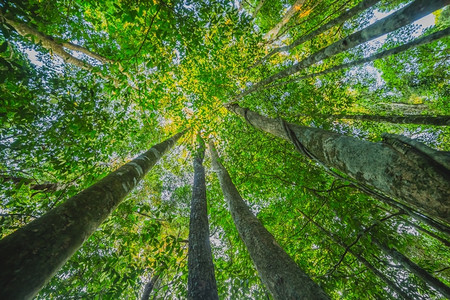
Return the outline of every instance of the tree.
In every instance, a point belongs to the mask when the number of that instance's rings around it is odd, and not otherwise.
[[[199,145],[194,157],[194,178],[193,191],[190,216],[188,262],[189,269],[188,284],[188,299],[218,299],[217,289],[215,280],[214,269],[209,238],[209,231],[206,194],[205,172],[202,163],[204,158],[205,146],[202,139],[199,134],[197,138]]]
[[[219,161],[218,155],[212,140],[209,144],[212,159],[215,170],[220,182],[222,190],[237,229],[246,246],[262,280],[275,299],[329,299],[325,292],[304,273],[278,244],[271,234],[267,231],[258,219],[249,210],[233,183],[227,171]]]
[[[156,163],[162,155],[172,147],[183,133],[179,133],[159,144],[127,164],[123,166],[83,192],[71,198],[51,211],[0,241],[0,257],[2,257],[2,297],[11,299],[18,298],[31,299],[54,274],[71,256],[108,216],[143,177]],[[41,276],[36,276],[37,272]]]

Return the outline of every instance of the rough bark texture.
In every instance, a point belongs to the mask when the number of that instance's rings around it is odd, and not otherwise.
[[[75,252],[83,243],[100,225],[144,176],[156,163],[162,155],[171,148],[183,133],[179,133],[171,138],[155,146],[132,161],[124,165],[95,184],[69,199],[39,218],[0,240],[0,299],[31,299]]]
[[[322,71],[298,77],[285,81],[266,86],[263,88],[271,88],[306,79],[331,73],[340,70],[349,68],[379,59],[400,53],[421,45],[429,43],[450,35],[450,28],[448,28],[415,40],[405,44],[379,53],[368,57],[356,60],[349,63],[341,64]],[[431,118],[431,116],[416,115],[417,119],[413,119],[411,118],[403,120],[399,119],[387,119],[383,122],[399,123],[428,124],[422,122],[431,122],[426,118]],[[449,116],[439,116],[431,125],[443,126],[450,125]],[[404,116],[405,119],[408,116]]]
[[[364,0],[354,7],[341,14],[340,16],[334,19],[315,30],[306,35],[301,36],[289,45],[284,46],[273,49],[272,51],[259,61],[251,67],[255,67],[265,61],[272,56],[277,53],[285,51],[289,51],[299,45],[321,34],[335,26],[336,26],[351,18],[355,17],[357,15],[361,12],[379,2],[381,0]]]
[[[431,275],[425,270],[413,262],[408,258],[400,252],[395,249],[390,247],[384,243],[373,237],[372,238],[372,242],[378,246],[384,253],[394,259],[399,263],[406,269],[421,279],[430,286],[435,289],[444,296],[448,299],[450,299],[450,288],[439,280]]]
[[[446,126],[450,126],[450,116],[444,115],[437,116],[419,115],[408,115],[404,116],[392,115],[387,116],[383,115],[371,115],[366,114],[362,115],[333,115],[329,118],[338,119],[347,119],[363,121],[382,122],[394,123],[399,124],[414,124],[425,125]],[[450,34],[450,27],[448,30]]]
[[[188,299],[196,300],[197,299],[219,299],[217,289],[209,237],[209,230],[207,210],[206,188],[205,179],[205,171],[202,164],[204,156],[205,148],[203,141],[199,137],[199,148],[194,157],[194,177],[193,192],[191,204],[189,236],[188,263]]]
[[[449,158],[450,153],[437,151],[423,145],[422,146],[434,151],[435,155],[431,157],[420,148],[412,145],[390,135],[384,142],[377,143],[361,140],[355,138],[316,128],[300,126],[295,124],[285,123],[288,128],[303,147],[325,166],[329,168],[334,168],[348,175],[360,184],[372,187],[390,196],[417,208],[431,217],[450,223],[450,170],[433,158],[438,157],[443,161]],[[292,142],[281,121],[265,117],[247,109],[241,107],[236,104],[228,105],[228,109],[245,118],[249,123],[255,127],[279,137]]]
[[[362,256],[356,252],[352,250],[350,246],[345,243],[337,236],[331,232],[327,230],[304,213],[305,212],[300,211],[305,218],[306,218],[323,232],[324,232],[326,236],[334,242],[342,247],[351,254],[355,257],[365,266],[384,282],[392,291],[396,292],[401,299],[412,299],[392,281],[388,278],[381,272],[377,269],[368,261]]]
[[[212,142],[210,142],[210,151],[213,163],[214,171],[217,173],[224,196],[228,204],[233,220],[241,238],[243,241],[257,270],[262,281],[275,299],[285,300],[286,299],[303,299],[307,300],[318,299],[329,299],[323,290],[309,278],[307,274],[301,270],[288,254],[280,247],[274,238],[265,228],[259,220],[252,214],[240,195],[233,183],[227,171],[219,161],[218,155]]]
[[[278,34],[282,27],[289,22],[289,21],[300,9],[305,2],[307,0],[297,0],[285,14],[280,22],[278,23],[268,32],[266,34],[263,38],[269,41],[277,37]]]
[[[347,50],[400,28],[417,20],[449,4],[450,0],[417,0],[410,4],[390,15],[363,29],[346,37],[319,51],[290,67],[271,76],[257,83],[237,96],[236,99],[239,99],[253,92],[270,83],[293,74],[320,61]]]

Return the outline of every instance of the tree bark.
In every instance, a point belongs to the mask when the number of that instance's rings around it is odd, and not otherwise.
[[[332,115],[328,118],[339,119],[343,119],[363,121],[379,122],[383,122],[399,124],[414,124],[423,125],[446,126],[450,126],[450,116],[448,115],[433,116],[425,115],[408,115],[404,116],[394,115],[385,116],[381,115],[373,115],[365,114],[363,115]],[[450,28],[449,31],[450,34]]]
[[[349,63],[341,64],[319,72],[313,73],[288,80],[263,87],[263,89],[276,87],[290,83],[331,73],[340,70],[349,68],[366,63],[392,55],[398,54],[421,45],[433,42],[442,38],[450,35],[450,27],[445,29],[415,40],[400,46],[387,50],[381,52],[377,54],[364,58],[353,61]],[[443,125],[437,125],[440,126],[448,125],[448,121]]]
[[[191,205],[189,233],[188,266],[188,299],[219,299],[217,289],[214,271],[214,267],[209,237],[209,230],[207,210],[206,188],[205,177],[205,171],[202,164],[205,152],[205,146],[203,140],[198,135],[199,146],[194,157],[194,178],[193,191]]]
[[[399,263],[406,269],[417,276],[427,284],[442,294],[445,298],[450,299],[450,288],[439,280],[431,275],[425,270],[410,260],[410,259],[394,248],[387,245],[376,238],[372,236],[372,242],[380,248],[386,255],[391,257]]]
[[[260,221],[252,214],[240,195],[233,183],[227,171],[219,161],[218,155],[213,143],[210,140],[210,152],[214,169],[218,177],[225,198],[228,204],[233,220],[241,238],[244,243],[257,270],[262,281],[275,299],[285,300],[286,299],[330,299],[325,293],[317,284],[313,282],[305,272],[301,270],[288,254],[280,247],[274,238],[266,229]]]
[[[297,13],[305,2],[305,0],[297,0],[285,14],[280,22],[276,24],[273,28],[266,33],[264,37],[265,40],[270,41],[275,38],[276,38],[279,32],[284,25],[288,23],[291,18]]]
[[[145,285],[143,295],[142,294],[141,300],[149,300],[150,296],[150,295],[152,292],[156,282],[159,278],[159,276],[158,275],[154,275],[149,282]]]
[[[306,35],[300,37],[290,44],[282,47],[275,48],[268,54],[260,60],[253,65],[252,68],[257,66],[265,61],[275,54],[281,52],[285,51],[289,51],[299,45],[321,34],[335,26],[340,24],[353,17],[357,15],[361,12],[379,2],[381,0],[363,0],[359,4],[343,13],[338,17],[334,19],[322,26]]]
[[[298,151],[319,162],[326,168],[334,168],[346,174],[360,185],[372,187],[394,198],[398,199],[415,207],[434,218],[450,223],[450,166],[444,164],[450,159],[450,153],[434,150],[418,142],[412,143],[410,139],[400,136],[387,135],[382,143],[374,143],[316,128],[301,126],[265,117],[235,104],[226,106],[229,110],[244,118],[253,126],[293,143]]]
[[[275,74],[255,84],[235,97],[237,100],[253,92],[270,83],[293,74],[320,61],[340,53],[371,40],[393,31],[413,22],[449,4],[450,0],[415,0],[415,1],[390,15],[359,31],[350,35],[315,53],[290,67]]]
[[[373,266],[372,264],[359,254],[352,250],[350,246],[345,243],[337,236],[331,232],[327,230],[304,213],[305,212],[300,211],[301,214],[324,233],[331,240],[342,247],[351,254],[355,257],[365,266],[383,281],[387,284],[387,286],[401,296],[402,299],[413,299],[407,295],[404,291],[388,278],[380,271]]]
[[[95,184],[69,199],[39,218],[0,240],[0,299],[31,299],[51,278],[59,269],[77,250],[84,242],[100,225],[144,176],[157,162],[161,156],[171,148],[181,136],[182,132],[153,147],[149,150],[110,174]]]

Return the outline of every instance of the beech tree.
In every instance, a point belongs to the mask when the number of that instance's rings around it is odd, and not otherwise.
[[[450,114],[448,102],[450,10],[448,0],[416,1],[340,0],[302,1],[291,0],[199,1],[33,1],[0,0],[0,248],[1,298],[72,299],[163,299],[194,298],[195,288],[207,290],[214,299],[250,299],[287,298],[286,293],[310,299],[310,292],[330,299],[445,299],[450,281],[450,225],[448,220],[450,128],[445,120]],[[174,149],[159,158],[145,177],[132,159],[177,132],[185,132]],[[227,178],[234,201],[224,193],[212,158],[199,150],[196,133],[204,137],[215,137]],[[115,186],[91,197],[86,194],[107,181]],[[123,168],[130,172],[125,185],[114,179]],[[229,211],[227,201],[240,208]]]

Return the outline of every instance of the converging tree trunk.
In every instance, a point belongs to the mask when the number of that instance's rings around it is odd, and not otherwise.
[[[388,16],[363,29],[340,40],[327,47],[322,49],[290,67],[279,72],[262,80],[236,96],[237,100],[253,92],[258,90],[262,87],[275,81],[293,74],[320,61],[338,54],[347,50],[400,28],[413,22],[449,4],[450,0],[417,0],[402,8]]]
[[[438,116],[418,115],[407,115],[403,116],[395,115],[391,115],[387,116],[383,115],[373,115],[366,114],[362,115],[332,115],[328,118],[337,119],[342,119],[363,121],[380,122],[384,122],[400,124],[414,124],[423,125],[446,126],[450,126],[450,116],[442,115]]]
[[[164,153],[171,149],[184,132],[181,132],[161,143],[154,146],[149,150],[105,177],[95,184],[69,199],[39,218],[0,240],[0,299],[31,299],[75,252],[84,242],[100,225],[144,176],[157,162]]]
[[[209,230],[207,210],[206,188],[205,177],[205,171],[202,164],[205,152],[205,145],[201,137],[198,137],[199,146],[194,156],[194,178],[193,191],[191,205],[189,233],[188,266],[188,299],[219,299],[218,296],[211,250],[209,236]]]
[[[235,225],[246,247],[262,281],[275,299],[285,300],[286,299],[329,299],[323,290],[314,282],[309,277],[305,272],[301,270],[288,254],[280,247],[272,235],[266,229],[260,221],[252,214],[240,195],[233,183],[227,171],[219,161],[219,157],[212,141],[210,141],[209,145],[213,166],[218,178],[225,198],[228,204]]]
[[[387,286],[395,292],[403,299],[412,300],[412,297],[410,297],[399,287],[379,270],[375,267],[368,261],[362,256],[353,250],[352,251],[351,247],[341,240],[341,238],[331,232],[327,230],[310,217],[303,212],[299,210],[299,211],[304,217],[318,228],[331,240],[342,247],[346,251],[351,254],[358,259],[358,261],[362,263],[365,267],[371,271],[379,278],[384,282],[385,282]]]
[[[361,12],[379,2],[381,0],[363,0],[359,4],[343,13],[338,17],[323,25],[317,29],[307,34],[300,37],[290,44],[285,46],[279,47],[274,49],[268,54],[260,60],[255,63],[252,67],[255,67],[262,63],[268,59],[275,54],[281,52],[285,51],[289,51],[299,45],[315,37],[337,25],[344,22],[349,19],[354,17]]]
[[[231,104],[226,107],[238,115],[243,117],[253,126],[274,135],[293,143],[299,152],[328,168],[334,168],[344,173],[354,180],[359,185],[372,187],[388,195],[418,208],[432,217],[450,223],[450,153],[434,150],[421,143],[401,136],[385,134],[383,142],[377,143],[361,140],[355,138],[316,128],[301,126],[265,117],[236,104]]]
[[[376,238],[372,236],[371,241],[381,249],[386,255],[391,257],[394,259],[410,272],[414,274],[430,286],[435,289],[445,297],[445,298],[450,299],[450,288],[425,270],[412,261],[407,257],[403,254],[392,247],[390,247]]]
[[[288,10],[285,14],[280,22],[276,24],[273,28],[266,33],[264,37],[267,41],[271,41],[277,37],[279,32],[284,25],[288,23],[291,18],[299,11],[305,2],[305,0],[297,0]]]

